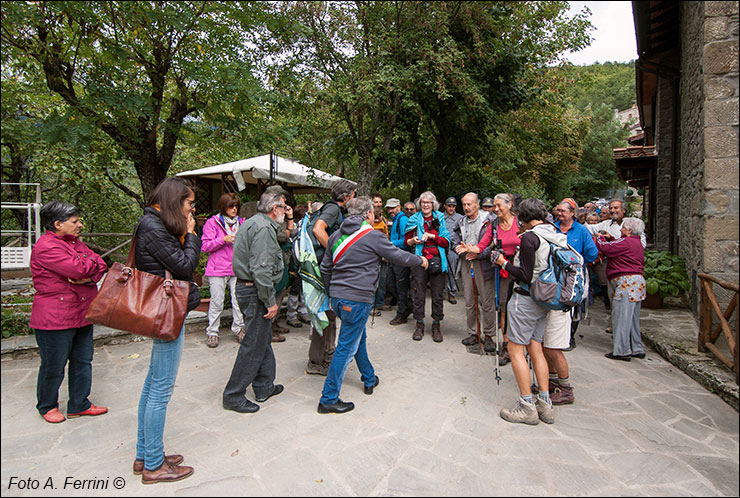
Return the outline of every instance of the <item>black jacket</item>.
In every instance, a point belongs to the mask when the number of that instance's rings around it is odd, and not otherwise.
[[[186,234],[184,245],[181,244],[179,238],[169,233],[165,227],[157,210],[151,207],[146,207],[143,215],[139,220],[136,236],[135,265],[138,270],[165,277],[165,269],[169,270],[174,279],[193,282],[193,274],[199,262],[201,241],[198,236],[190,233]],[[191,283],[187,309],[189,311],[195,309],[200,303],[200,293],[197,285]]]

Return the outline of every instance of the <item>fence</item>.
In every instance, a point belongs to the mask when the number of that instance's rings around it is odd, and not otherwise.
[[[738,285],[726,282],[706,274],[698,274],[701,284],[700,317],[698,348],[701,352],[711,351],[717,358],[734,371],[736,375],[736,382],[740,383],[738,347],[738,331],[740,323],[740,311],[738,311],[738,295],[739,289]],[[723,313],[713,289],[714,282],[730,292],[734,291],[734,295],[728,304],[727,308]],[[729,358],[717,347],[716,343],[722,332],[728,345],[731,358]],[[729,320],[735,313],[734,328],[734,333]],[[718,322],[712,330],[713,320],[713,314],[717,316]]]

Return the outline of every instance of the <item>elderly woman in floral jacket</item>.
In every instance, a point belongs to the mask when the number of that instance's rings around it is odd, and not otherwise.
[[[87,309],[98,291],[96,284],[108,270],[104,260],[77,238],[83,225],[80,220],[78,207],[61,201],[51,201],[41,209],[41,224],[47,230],[34,245],[30,261],[30,268],[36,293],[34,297],[29,325],[34,331],[41,359],[37,383],[37,410],[48,423],[58,423],[66,420],[58,408],[58,392],[64,378],[65,365],[69,364],[68,371],[69,399],[66,412],[69,418],[100,415],[108,411],[106,407],[96,406],[87,399],[91,391],[93,347],[93,324],[85,320]]]
[[[615,290],[612,305],[613,351],[605,354],[606,358],[626,361],[630,361],[632,357],[645,358],[645,351],[641,340],[640,315],[641,302],[646,298],[646,283],[643,275],[644,267],[644,250],[641,240],[645,225],[639,218],[624,218],[621,228],[621,238],[615,239],[610,235],[601,235],[596,239],[597,248],[607,257],[606,275]]]

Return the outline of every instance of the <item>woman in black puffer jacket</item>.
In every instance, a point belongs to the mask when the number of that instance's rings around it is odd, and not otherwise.
[[[174,279],[190,281],[199,261],[201,241],[195,231],[194,206],[194,193],[189,183],[182,178],[166,178],[152,191],[136,232],[135,266],[139,270],[165,277],[165,269],[169,271]],[[143,484],[175,481],[186,478],[193,473],[193,467],[178,465],[184,460],[181,455],[164,455],[163,435],[167,406],[173,390],[184,344],[184,329],[176,340],[170,341],[154,339],[149,369],[142,391],[138,411],[138,429],[135,461],[133,467],[135,475],[141,473]],[[200,304],[199,290],[195,284],[191,284],[187,310],[191,311]]]

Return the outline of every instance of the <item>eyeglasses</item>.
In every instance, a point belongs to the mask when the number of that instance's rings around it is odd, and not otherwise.
[[[282,204],[278,205],[276,205],[276,207],[284,209],[286,208],[286,205]]]

